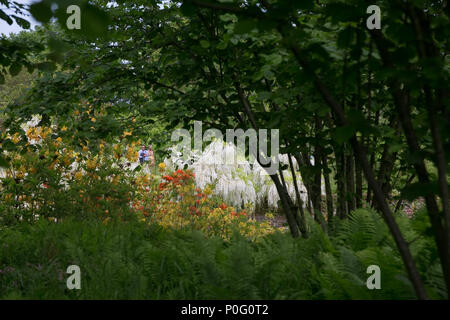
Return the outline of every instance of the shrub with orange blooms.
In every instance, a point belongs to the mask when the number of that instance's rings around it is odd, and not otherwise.
[[[277,230],[268,222],[257,222],[248,218],[245,209],[239,210],[229,206],[216,196],[212,196],[211,190],[203,190],[195,187],[194,175],[190,170],[179,170],[163,175],[160,184],[155,179],[146,183],[142,180],[136,181],[140,188],[140,198],[133,203],[133,207],[141,220],[150,223],[157,223],[166,228],[188,228],[200,230],[208,236],[219,236],[228,240],[235,230],[248,238],[254,240],[262,236],[272,233]]]
[[[0,177],[0,226],[13,224],[19,222],[33,222],[40,218],[46,218],[50,217],[59,219],[69,216],[84,218],[89,217],[98,217],[102,218],[119,216],[123,217],[134,215],[134,210],[129,206],[130,200],[134,198],[135,188],[132,182],[134,175],[130,170],[124,170],[118,165],[125,160],[127,154],[122,153],[117,161],[113,156],[113,150],[115,146],[101,141],[96,144],[101,146],[96,153],[90,151],[89,143],[83,144],[83,151],[77,148],[72,141],[57,136],[58,130],[44,127],[30,127],[25,132],[23,139],[28,139],[28,144],[19,139],[20,135],[13,135],[9,137],[12,143],[17,143],[15,150],[7,153],[9,164]]]
[[[121,143],[112,144],[105,141],[68,141],[60,130],[42,127],[31,127],[22,134],[16,134],[4,137],[17,144],[17,150],[8,154],[10,167],[6,171],[6,175],[0,179],[0,225],[6,225],[23,221],[32,222],[41,218],[50,218],[54,221],[58,221],[68,216],[83,218],[100,218],[106,223],[119,216],[122,221],[126,217],[137,218],[148,223],[156,223],[167,228],[189,228],[203,231],[208,236],[219,236],[227,240],[235,229],[250,239],[256,239],[262,236],[277,231],[268,222],[261,223],[249,220],[245,209],[233,208],[212,192],[212,185],[202,189],[195,187],[195,175],[191,170],[179,170],[167,172],[164,164],[159,165],[158,175],[131,170],[124,163],[135,161],[138,142],[130,140],[130,134],[125,134]]]

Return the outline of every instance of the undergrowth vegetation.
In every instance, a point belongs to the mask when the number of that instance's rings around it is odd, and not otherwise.
[[[336,235],[326,236],[317,223],[307,221],[312,233],[308,239],[294,239],[288,234],[279,231],[265,236],[259,241],[250,241],[235,231],[229,242],[217,236],[208,237],[199,230],[164,228],[156,224],[146,224],[136,221],[103,223],[97,219],[81,221],[68,219],[58,223],[42,220],[34,224],[20,224],[0,232],[0,298],[5,299],[415,299],[414,292],[394,243],[384,223],[377,213],[366,210],[356,210],[349,219],[338,223]],[[424,212],[418,212],[415,218],[396,217],[408,241],[431,298],[445,298],[445,288],[433,239],[417,235],[429,226]],[[73,264],[81,267],[81,290],[70,290],[66,288],[67,267]],[[367,266],[377,264],[381,270],[381,290],[367,290]]]

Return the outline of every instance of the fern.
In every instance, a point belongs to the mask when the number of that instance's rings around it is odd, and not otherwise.
[[[57,224],[42,220],[33,225],[20,225],[0,232],[0,270],[11,270],[0,277],[0,298],[55,299],[307,299],[415,299],[414,292],[394,242],[381,217],[375,212],[368,210],[357,210],[345,221],[336,221],[336,235],[329,237],[310,217],[306,218],[310,232],[309,239],[292,239],[289,234],[276,233],[263,238],[257,242],[250,242],[236,233],[228,243],[219,238],[208,237],[197,231],[164,229],[160,227],[135,222],[103,224],[95,220],[79,221],[66,220]],[[425,233],[429,225],[427,219],[420,215],[414,219],[395,217],[409,244],[430,297],[436,299],[446,298],[445,286],[433,238]],[[82,290],[65,290],[65,270],[69,264],[78,264],[82,271]],[[380,266],[382,290],[368,290],[366,286],[367,267],[373,264]]]

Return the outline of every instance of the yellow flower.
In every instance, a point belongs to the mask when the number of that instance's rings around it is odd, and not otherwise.
[[[93,117],[92,116],[91,121],[95,123],[96,121],[97,120]]]
[[[275,216],[271,213],[269,212],[265,214],[266,218],[269,219],[273,219],[274,217]]]
[[[38,140],[39,142],[40,138],[38,134],[38,132],[35,127],[31,127],[27,130],[26,135],[27,136],[29,140]]]
[[[48,135],[52,133],[52,129],[50,128],[42,128],[44,129],[39,128],[39,133],[41,137],[41,138],[45,139]]]
[[[209,185],[204,189],[204,193],[207,195],[211,195],[212,194],[212,190],[210,186]]]
[[[90,160],[92,159],[87,160],[86,163],[87,168],[92,169],[96,168],[97,164],[97,160],[95,157],[94,159]]]
[[[64,125],[61,129],[61,131],[65,132],[66,130],[67,132],[67,127]]]
[[[65,157],[64,160],[64,164],[65,166],[69,166],[72,162],[70,157]]]
[[[161,170],[164,170],[166,168],[166,164],[162,162],[160,163],[158,164],[160,165],[158,165]]]
[[[12,140],[14,144],[17,144],[21,139],[18,133],[17,132],[12,136],[11,140]]]
[[[124,137],[129,136],[133,135],[132,134],[132,131],[129,132],[125,131],[124,130],[123,135]]]

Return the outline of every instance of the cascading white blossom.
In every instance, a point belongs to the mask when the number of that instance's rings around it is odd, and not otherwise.
[[[278,207],[279,196],[275,186],[270,177],[264,169],[256,160],[252,163],[248,162],[243,154],[238,154],[237,149],[234,144],[217,139],[210,143],[203,152],[195,151],[190,151],[184,154],[174,148],[171,149],[172,153],[170,157],[166,158],[164,162],[169,169],[191,169],[195,174],[195,184],[202,189],[209,185],[214,186],[214,192],[225,200],[224,201],[236,207],[243,207],[250,203],[254,208],[257,204],[261,204],[267,199],[268,206],[274,209]],[[290,168],[282,171],[288,191],[293,200],[296,200],[296,196],[294,184]],[[292,158],[297,180],[301,199],[305,205],[307,200],[306,189],[299,174],[296,159]],[[278,157],[280,164],[288,164],[289,160],[287,155],[283,154]]]

